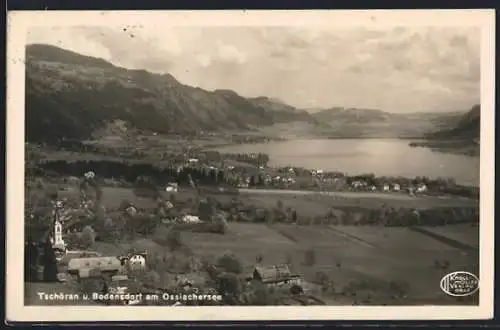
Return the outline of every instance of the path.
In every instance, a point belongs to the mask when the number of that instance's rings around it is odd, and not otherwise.
[[[408,200],[441,199],[439,200],[456,198],[457,197],[441,196],[413,196],[402,194],[394,193],[372,192],[358,192],[336,191],[322,191],[300,190],[274,189],[238,189],[239,193],[254,194],[281,194],[304,195],[321,195],[334,197],[355,198],[368,198],[391,199]]]

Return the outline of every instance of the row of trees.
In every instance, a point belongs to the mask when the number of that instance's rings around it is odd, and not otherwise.
[[[243,181],[246,176],[250,178],[249,186],[258,187],[266,186],[265,174],[255,171],[244,170],[238,171],[217,170],[199,166],[182,167],[180,171],[176,165],[160,166],[149,164],[136,164],[125,161],[121,162],[111,161],[80,161],[72,162],[60,160],[48,162],[38,166],[44,171],[37,170],[31,174],[39,175],[44,173],[42,172],[66,175],[79,176],[91,169],[97,173],[102,178],[109,178],[120,179],[126,182],[134,182],[140,177],[146,175],[154,185],[163,185],[171,181],[178,182],[181,186],[190,184],[190,178],[197,184],[205,186],[226,184],[235,185]],[[426,177],[405,178],[375,177],[372,173],[367,175],[347,176],[340,177],[342,184],[335,185],[335,189],[341,189],[349,187],[353,181],[363,181],[369,186],[373,185],[379,187],[386,183],[394,184],[399,183],[402,189],[407,186],[422,183],[427,185],[429,193],[446,193],[454,195],[469,197],[479,197],[479,188],[459,186],[451,179],[430,179]],[[250,157],[244,153],[236,157]],[[260,162],[257,157],[253,160]]]

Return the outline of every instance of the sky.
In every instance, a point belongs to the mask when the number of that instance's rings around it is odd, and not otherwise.
[[[83,54],[103,58],[121,67],[143,69],[157,73],[170,73],[182,83],[209,90],[220,89],[231,89],[246,97],[265,96],[278,99],[299,108],[310,109],[337,107],[351,107],[377,109],[397,113],[424,111],[463,111],[480,102],[480,30],[472,27],[381,27],[377,29],[357,27],[305,27],[249,26],[167,27],[160,29],[143,25],[139,27],[41,27],[28,30],[27,42],[51,44]]]

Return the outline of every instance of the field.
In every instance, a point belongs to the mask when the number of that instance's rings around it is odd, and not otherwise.
[[[259,255],[263,257],[262,263],[268,265],[289,263],[293,271],[300,274],[309,282],[315,282],[321,272],[333,281],[336,293],[353,283],[371,283],[371,288],[356,292],[354,296],[343,294],[321,296],[329,304],[350,304],[356,301],[363,301],[367,304],[409,304],[414,303],[457,304],[457,300],[445,295],[439,287],[439,282],[444,275],[453,271],[469,271],[478,275],[478,252],[465,251],[416,231],[401,227],[352,226],[273,224],[230,222],[227,234],[181,232],[182,240],[196,256],[216,258],[226,253],[234,254],[245,267],[246,271],[251,272]],[[292,207],[304,216],[324,215],[327,210],[337,207],[377,208],[384,204],[394,206],[402,204],[408,207],[409,202],[420,208],[443,205],[473,205],[474,201],[428,197],[403,199],[381,194],[375,196],[361,195],[358,199],[348,195],[334,196],[281,193],[268,193],[261,191],[255,193],[240,193],[236,199],[258,208],[274,208],[280,199],[284,208]],[[117,208],[123,200],[128,200],[143,208],[153,208],[155,200],[138,197],[129,188],[103,187],[103,202],[108,210]],[[471,245],[478,245],[478,228],[468,224],[424,228],[439,235]],[[94,249],[104,255],[115,255],[123,253],[132,246],[140,250],[167,251],[163,247],[154,242],[151,237],[145,237],[134,242],[119,244],[97,242]],[[387,285],[397,281],[407,283],[409,288],[405,299],[397,301],[387,293]],[[197,196],[193,190],[180,191],[175,197],[178,202],[192,200]],[[236,195],[216,194],[215,198],[222,203],[230,202]],[[62,197],[76,194],[76,187],[67,187],[61,193]],[[445,262],[449,264],[447,268],[435,266]],[[310,253],[314,254],[313,260],[306,260]]]
[[[466,270],[477,274],[478,255],[471,255],[443,244],[416,232],[401,228],[336,227],[333,231],[327,227],[315,226],[307,227],[292,225],[274,225],[231,223],[229,233],[223,236],[207,234],[183,233],[183,238],[197,254],[217,256],[229,252],[234,254],[247,265],[255,264],[256,257],[261,253],[264,264],[273,264],[291,262],[293,269],[304,276],[307,281],[314,281],[317,273],[321,271],[334,281],[339,289],[354,281],[372,281],[379,283],[394,281],[406,281],[411,287],[407,299],[419,299],[451,304],[454,302],[439,289],[439,281],[446,273],[456,270]],[[304,265],[305,252],[314,250],[316,260],[312,266]],[[435,261],[447,261],[451,264],[449,270],[439,269],[434,266]],[[381,301],[388,299],[382,292],[370,292]],[[341,234],[345,231],[349,236]]]
[[[295,205],[298,203],[306,203],[314,206],[319,204],[331,207],[350,207],[373,208],[378,208],[384,205],[390,207],[399,207],[423,209],[433,207],[474,207],[478,205],[477,201],[470,199],[458,197],[411,196],[398,193],[364,192],[335,192],[321,193],[309,191],[277,190],[251,189],[242,189],[240,195],[242,195],[250,201],[254,201],[269,206],[280,198],[285,204]]]
[[[442,227],[424,227],[424,229],[428,230],[448,238],[459,241],[474,247],[479,247],[479,227],[472,227],[468,224],[459,224],[454,226]]]

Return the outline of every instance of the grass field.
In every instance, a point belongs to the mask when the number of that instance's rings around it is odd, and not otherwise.
[[[452,239],[456,240],[475,247],[479,247],[479,226],[473,226],[470,224],[457,224],[457,225],[442,227],[423,227],[423,228],[443,236]]]
[[[334,280],[336,287],[341,288],[353,281],[372,281],[376,283],[395,281],[406,281],[411,287],[407,299],[426,300],[442,304],[453,304],[454,300],[447,296],[439,289],[439,281],[446,273],[457,270],[466,270],[477,274],[478,255],[470,255],[415,232],[400,228],[339,227],[337,228],[370,244],[363,244],[359,241],[342,235],[337,232],[324,227],[307,227],[291,225],[274,225],[231,223],[229,234],[222,236],[218,235],[183,233],[184,241],[197,253],[204,255],[218,255],[229,252],[234,254],[244,263],[248,265],[255,264],[257,255],[262,254],[264,264],[291,262],[293,269],[304,276],[307,281],[314,281],[317,272],[323,272]],[[314,250],[316,258],[313,266],[304,265],[305,254],[309,250]],[[434,260],[450,262],[450,266],[448,270],[434,268]],[[384,292],[370,292],[370,295],[380,301],[388,298],[384,296]]]
[[[350,207],[373,208],[379,208],[385,206],[398,208],[399,207],[423,209],[433,207],[478,207],[478,201],[476,200],[457,197],[411,196],[397,193],[389,193],[347,192],[329,192],[328,195],[317,193],[310,191],[272,190],[256,189],[250,190],[248,189],[240,192],[240,196],[245,196],[248,200],[257,202],[263,205],[270,206],[274,206],[278,199],[283,201],[285,205],[289,204],[291,206],[298,203],[308,203],[301,205],[309,207],[320,205],[331,207]]]
[[[402,228],[351,226],[304,226],[281,224],[270,225],[235,222],[229,222],[229,233],[223,234],[181,232],[182,240],[197,256],[219,257],[225,253],[232,253],[251,271],[258,255],[263,255],[263,264],[290,263],[294,271],[302,275],[308,281],[315,281],[318,272],[323,272],[334,281],[336,290],[340,290],[353,281],[367,281],[380,284],[379,288],[375,287],[368,292],[360,293],[355,297],[338,296],[324,298],[331,304],[344,304],[370,295],[372,303],[405,304],[415,301],[437,304],[458,304],[456,300],[445,295],[439,288],[440,279],[447,273],[454,271],[469,271],[478,275],[479,254],[462,251],[418,232]],[[316,195],[260,194],[239,194],[237,198],[247,204],[252,204],[257,207],[276,207],[277,201],[281,199],[285,208],[292,207],[302,215],[324,215],[329,208],[348,205],[367,208],[379,207],[383,204],[401,203],[408,207],[408,200],[364,196],[357,198]],[[137,197],[129,188],[103,187],[103,204],[109,209],[118,207],[123,200],[129,200],[144,208],[154,207],[155,200]],[[96,243],[95,250],[104,255],[115,255],[123,253],[132,246],[140,250],[165,252],[164,248],[148,237],[126,244]],[[470,225],[450,225],[445,227],[432,227],[426,228],[451,239],[461,240],[468,244],[478,240],[478,228]],[[402,280],[410,285],[406,300],[397,302],[391,299],[381,284]],[[453,203],[463,206],[464,202],[457,199],[415,198],[409,202],[424,207]],[[195,198],[194,191],[186,190],[178,193],[175,200],[184,201]],[[309,265],[305,263],[307,252],[314,251],[315,260]],[[435,267],[435,260],[449,262],[449,269]],[[234,195],[215,195],[218,200],[230,200]],[[61,192],[68,195],[77,193],[74,187]]]

